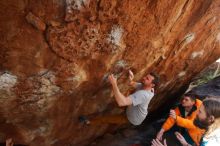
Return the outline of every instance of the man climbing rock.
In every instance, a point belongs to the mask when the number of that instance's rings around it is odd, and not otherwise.
[[[143,122],[146,117],[148,113],[148,106],[151,100],[154,95],[154,89],[159,82],[159,80],[158,76],[152,73],[148,74],[142,78],[142,83],[140,83],[133,81],[134,77],[133,73],[129,69],[129,75],[130,85],[136,88],[136,91],[132,94],[128,96],[123,95],[120,91],[118,87],[117,80],[113,75],[113,74],[109,75],[108,79],[112,86],[113,91],[115,99],[119,107],[127,107],[126,112],[126,114],[112,115],[102,115],[96,116],[90,119],[84,116],[80,116],[79,119],[82,122],[88,124],[104,124],[102,123],[109,124],[125,124],[130,122],[131,124],[135,125],[139,125]]]
[[[154,95],[154,87],[158,84],[159,80],[159,79],[156,74],[150,73],[143,77],[142,82],[143,83],[138,83],[133,81],[134,76],[132,72],[130,70],[129,73],[130,85],[134,86],[137,90],[137,91],[127,97],[121,93],[118,87],[117,83],[117,79],[112,75],[109,76],[109,80],[112,86],[113,91],[115,99],[118,105],[118,106],[122,107],[123,106],[127,106],[126,113],[126,114],[128,121],[134,125],[139,125],[143,122],[146,117],[148,113],[148,106],[151,100]]]

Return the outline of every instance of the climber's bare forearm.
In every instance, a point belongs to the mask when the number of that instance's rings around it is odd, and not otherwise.
[[[124,96],[120,91],[117,85],[117,84],[113,85],[112,85],[114,96],[116,101],[119,107],[120,105],[120,107],[123,106],[127,106],[132,104],[131,98],[129,97]]]

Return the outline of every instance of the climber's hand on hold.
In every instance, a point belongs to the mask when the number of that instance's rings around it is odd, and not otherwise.
[[[130,69],[129,71],[129,80],[132,81],[133,81],[134,77],[134,75],[132,71]]]
[[[109,82],[113,85],[111,86],[117,85],[117,80],[114,76],[113,74],[112,74],[108,76]]]

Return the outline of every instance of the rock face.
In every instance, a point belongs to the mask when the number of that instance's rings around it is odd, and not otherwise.
[[[212,96],[216,97],[218,96],[219,98],[220,94],[220,76],[219,76],[205,84],[201,85],[197,87],[193,88],[191,92],[202,98],[210,97],[214,97]]]
[[[123,111],[111,104],[115,102],[106,78],[110,73],[114,73],[119,79],[119,86],[123,93],[128,93],[129,89],[127,85],[127,70],[132,69],[135,73],[135,79],[139,80],[145,73],[152,71],[157,72],[161,78],[161,82],[156,92],[157,94],[151,102],[149,110],[155,111],[166,102],[172,100],[171,96],[177,93],[189,83],[191,79],[205,67],[219,58],[220,54],[220,32],[219,28],[220,18],[219,0],[147,0],[31,0],[1,0],[0,5],[0,111],[0,137],[2,141],[7,137],[13,137],[16,143],[32,145],[59,146],[69,145],[76,146],[87,144],[113,127],[107,124],[96,126],[84,126],[78,122],[78,115],[87,115],[99,113],[104,114],[115,114]]]

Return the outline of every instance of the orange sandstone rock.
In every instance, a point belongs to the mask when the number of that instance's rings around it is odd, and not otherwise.
[[[26,21],[27,19],[28,23],[32,24],[33,26],[42,31],[44,31],[46,29],[46,25],[45,24],[41,19],[34,15],[33,15],[30,11],[26,17]]]
[[[174,100],[176,94],[183,91],[193,77],[204,68],[219,58],[220,54],[220,33],[219,29],[220,17],[219,0],[110,0],[28,0],[1,0],[0,5],[0,109],[0,141],[7,137],[11,137],[18,143],[31,145],[52,146],[63,146],[67,145],[78,146],[87,145],[96,138],[118,127],[113,125],[83,126],[78,121],[78,115],[117,114],[124,111],[117,107],[111,93],[111,89],[106,79],[110,73],[114,73],[118,78],[119,86],[123,93],[129,94],[130,89],[128,85],[127,74],[128,69],[132,69],[135,74],[135,80],[139,80],[145,74],[151,71],[157,72],[161,78],[161,82],[156,91],[156,95],[150,103],[149,112],[156,111]]]

